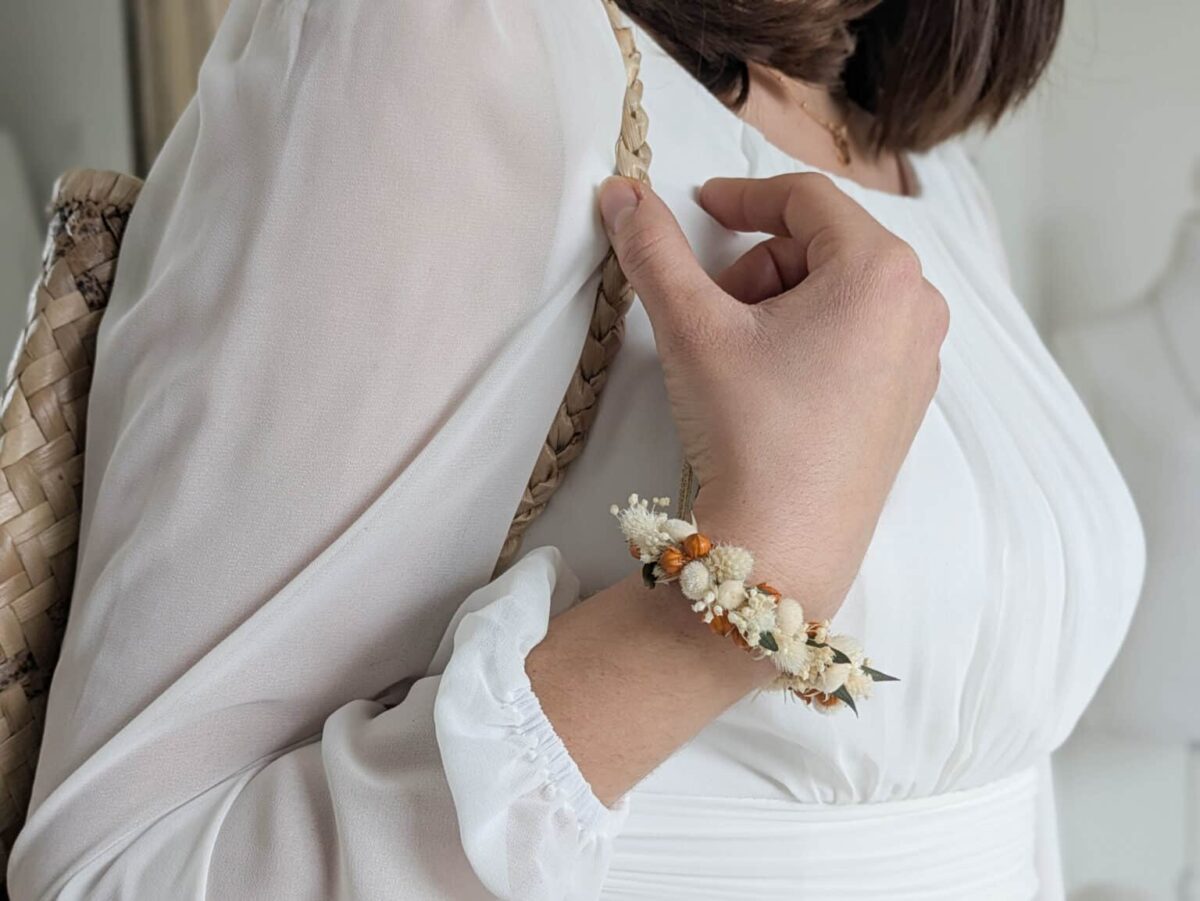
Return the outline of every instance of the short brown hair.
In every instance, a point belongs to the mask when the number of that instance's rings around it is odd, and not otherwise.
[[[1064,0],[616,0],[621,8],[646,28],[676,60],[722,100],[738,110],[749,93],[749,62],[770,66],[788,76],[827,87],[872,113],[874,125],[868,139],[878,149],[922,151],[978,123],[992,124],[1028,94],[1047,64],[1061,27]]]

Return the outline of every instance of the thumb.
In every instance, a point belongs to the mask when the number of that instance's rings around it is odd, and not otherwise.
[[[601,217],[617,258],[653,323],[696,312],[693,307],[720,291],[696,258],[676,219],[664,202],[644,183],[612,175],[601,183],[598,196]]]

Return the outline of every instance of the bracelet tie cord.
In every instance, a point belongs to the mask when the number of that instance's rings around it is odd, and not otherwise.
[[[847,707],[857,715],[857,702],[869,698],[873,683],[900,680],[871,667],[860,643],[853,637],[832,632],[830,621],[807,621],[801,603],[764,582],[750,583],[754,560],[747,548],[715,542],[700,532],[693,514],[691,521],[668,517],[669,497],[643,499],[632,493],[625,508],[615,504],[611,508],[632,555],[642,563],[643,582],[649,587],[675,581],[693,609],[716,634],[727,637],[757,657],[770,659],[780,672],[768,687],[800,699],[811,709],[828,715]]]

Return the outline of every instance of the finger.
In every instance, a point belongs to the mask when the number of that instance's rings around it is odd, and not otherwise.
[[[880,237],[886,232],[869,214],[843,192],[826,176],[816,173],[793,173],[765,179],[735,178],[712,178],[702,186],[699,197],[701,205],[720,223],[730,230],[765,233],[793,238],[804,247],[809,271],[813,270],[838,254]]]
[[[621,266],[652,321],[692,314],[694,306],[720,294],[715,284],[697,260],[676,219],[659,197],[646,184],[614,175],[601,183],[599,194],[601,217]]]
[[[754,304],[783,293],[801,282],[807,274],[804,247],[792,238],[772,237],[756,245],[715,277],[716,284],[724,291],[743,303]]]

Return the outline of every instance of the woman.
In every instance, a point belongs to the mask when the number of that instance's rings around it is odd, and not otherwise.
[[[1040,71],[1058,28],[1059,4],[1041,0],[943,4],[628,0],[650,122],[655,190],[607,181],[625,86],[624,61],[600,0],[346,2],[235,0],[202,71],[198,94],[156,164],[132,221],[94,375],[76,603],[52,694],[32,813],[9,868],[15,898],[1060,898],[1047,756],[1069,733],[1122,641],[1142,575],[1142,535],[1130,500],[1101,440],[1010,290],[985,195],[951,136],[1015,103]],[[880,667],[898,676],[852,716],[826,717],[765,691],[771,668],[708,631],[672,586],[645,589],[607,511],[630,492],[670,494],[684,451],[697,467],[696,518],[708,534],[752,548],[759,573],[861,640]],[[639,294],[589,444],[510,568],[493,580],[490,571],[585,339],[601,260],[610,239]]]

